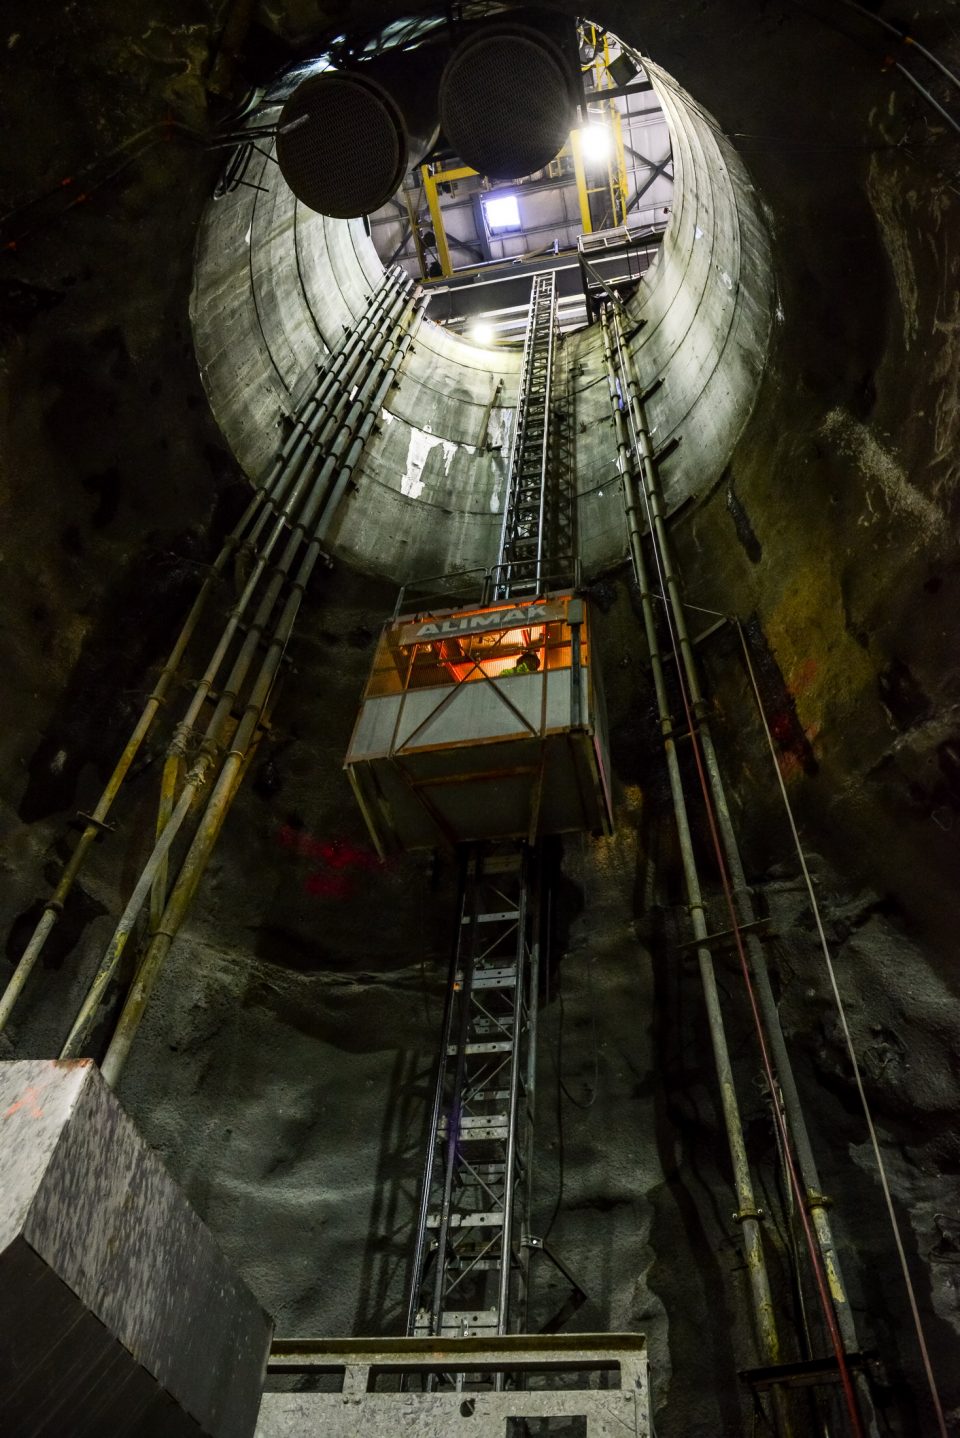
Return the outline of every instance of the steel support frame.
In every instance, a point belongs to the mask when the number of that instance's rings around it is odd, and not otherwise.
[[[492,849],[478,845],[465,851],[459,927],[449,977],[438,1066],[416,1230],[407,1319],[407,1334],[453,1337],[518,1331],[525,1319],[526,1275],[523,1247],[528,1223],[530,1142],[532,1132],[538,971],[537,904],[532,850],[521,844]]]
[[[454,272],[439,197],[439,188],[441,184],[477,176],[478,172],[467,166],[455,167],[451,169],[439,169],[424,163],[421,167],[421,176],[434,233],[437,253],[443,278],[449,278]]]
[[[515,427],[511,448],[498,563],[497,599],[537,595],[543,590],[547,491],[551,457],[553,377],[557,333],[556,274],[550,272],[536,275],[532,281],[529,318],[522,359]]]

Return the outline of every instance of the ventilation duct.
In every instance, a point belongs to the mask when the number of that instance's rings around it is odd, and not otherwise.
[[[430,51],[388,55],[348,71],[325,71],[302,82],[285,102],[278,122],[277,159],[285,181],[300,201],[318,213],[346,220],[371,213],[387,203],[400,186],[407,170],[420,162],[435,144],[438,134],[435,73],[439,68]]]
[[[468,165],[492,179],[514,179],[531,174],[547,165],[558,154],[574,124],[578,92],[575,33],[572,24],[552,17],[540,25],[525,15],[523,20],[503,20],[477,28],[456,47],[444,70],[440,86],[440,116],[443,135],[450,148]]]

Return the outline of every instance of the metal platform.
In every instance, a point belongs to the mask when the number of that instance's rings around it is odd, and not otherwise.
[[[518,1336],[496,1339],[327,1340],[276,1343],[268,1370],[273,1382],[287,1374],[302,1383],[322,1384],[326,1391],[266,1392],[255,1438],[435,1438],[547,1438],[651,1438],[647,1354],[642,1334],[577,1334],[545,1337]]]
[[[544,834],[578,831],[609,832],[611,823],[605,711],[592,646],[587,602],[568,592],[457,610],[421,612],[393,619],[383,631],[345,765],[379,852],[515,837],[533,842]]]
[[[631,294],[654,259],[662,243],[664,231],[659,228],[637,231],[621,226],[581,235],[578,240],[578,258],[583,292],[589,317],[595,319],[604,301],[615,294],[623,301]]]

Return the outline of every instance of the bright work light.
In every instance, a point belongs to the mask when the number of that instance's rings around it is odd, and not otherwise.
[[[492,234],[521,229],[521,223],[517,196],[512,193],[496,193],[483,197],[483,206],[488,230]]]
[[[583,127],[581,131],[581,141],[584,158],[588,161],[598,163],[607,159],[610,153],[612,136],[608,126],[598,123],[592,123]]]

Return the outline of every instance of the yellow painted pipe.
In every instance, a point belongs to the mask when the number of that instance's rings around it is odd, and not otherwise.
[[[155,838],[160,838],[174,810],[182,775],[182,759],[178,750],[171,748],[166,756],[162,772]],[[156,876],[151,897],[150,926],[151,932],[156,930],[165,907],[169,856],[165,854]]]
[[[61,916],[65,902],[95,840],[102,831],[114,801],[166,696],[205,608],[210,595],[238,543],[244,529],[262,502],[262,497],[257,495],[224,545],[193,603],[174,646],[151,694],[84,829],[52,895],[45,904],[42,915],[0,1000],[0,1032],[5,1027],[14,1006],[42,951],[47,938]]]

